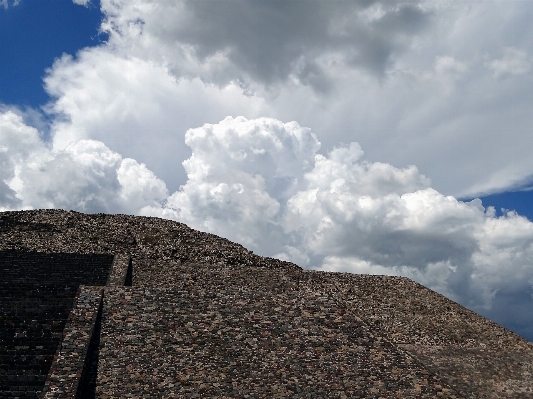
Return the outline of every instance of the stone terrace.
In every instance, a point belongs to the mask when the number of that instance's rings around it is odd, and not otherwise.
[[[255,255],[241,246],[213,235],[195,231],[182,224],[161,219],[118,215],[85,215],[73,212],[48,210],[0,213],[0,250],[121,255],[115,259],[114,271],[121,262],[120,273],[112,272],[104,291],[100,321],[93,304],[87,337],[92,336],[91,348],[75,352],[89,352],[87,359],[77,359],[77,364],[85,365],[84,375],[78,370],[85,392],[78,391],[78,397],[214,397],[237,398],[253,397],[426,398],[533,398],[533,344],[507,330],[406,278],[305,271],[293,264]],[[76,326],[79,302],[71,314],[63,335],[68,338]],[[61,359],[56,356],[52,369],[61,369]]]

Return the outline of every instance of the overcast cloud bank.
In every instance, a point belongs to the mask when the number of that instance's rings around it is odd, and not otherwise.
[[[305,268],[408,276],[533,338],[533,223],[511,211],[498,218],[492,208],[484,209],[479,200],[464,203],[455,198],[507,189],[528,183],[533,173],[533,137],[531,133],[533,8],[529,2],[463,2],[435,1],[295,2],[249,1],[224,2],[120,0],[102,0],[104,18],[101,29],[110,35],[107,43],[59,57],[46,73],[44,83],[51,100],[42,110],[51,121],[45,128],[34,110],[21,110],[12,105],[0,107],[0,209],[61,208],[82,211],[151,215],[174,219],[238,242],[260,254],[285,258]],[[76,0],[77,4],[89,6],[89,1]]]

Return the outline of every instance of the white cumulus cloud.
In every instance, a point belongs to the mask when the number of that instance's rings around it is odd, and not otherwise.
[[[294,122],[284,123],[274,119],[262,118],[251,120],[241,117],[236,118],[228,117],[218,124],[206,124],[200,128],[192,129],[187,132],[185,140],[192,150],[192,156],[183,163],[188,176],[187,183],[169,198],[166,208],[171,209],[175,218],[198,228],[213,231],[255,248],[270,246],[273,250],[285,239],[278,221],[287,200],[304,184],[304,174],[313,167],[315,154],[320,144],[313,133]],[[146,213],[157,214],[156,210],[143,209]]]
[[[76,59],[68,55],[58,58],[45,79],[45,88],[54,100],[46,108],[49,114],[55,116],[51,127],[53,147],[58,150],[66,147],[70,142],[82,139],[91,139],[105,142],[108,147],[115,151],[144,163],[171,187],[176,188],[187,178],[180,163],[190,155],[190,149],[184,145],[184,134],[190,126],[198,126],[210,120],[218,121],[237,109],[256,115],[262,100],[244,96],[238,86],[230,85],[220,89],[196,79],[180,80],[170,74],[167,67],[148,60],[132,57],[117,57],[107,46],[83,50]]]
[[[12,111],[6,111],[0,113],[0,201],[0,209],[41,208],[52,208],[75,209],[87,212],[115,212],[136,213],[143,206],[156,205],[167,198],[167,190],[165,184],[143,165],[132,159],[124,158],[99,141],[82,139],[70,142],[64,149],[58,150],[50,148],[42,141],[37,130],[25,124],[21,116]]]
[[[302,266],[326,270],[362,273],[406,275],[474,309],[487,312],[502,292],[527,293],[533,289],[533,222],[512,213],[497,218],[492,208],[484,209],[479,200],[464,202],[442,194],[430,187],[430,181],[413,166],[398,168],[388,164],[363,160],[363,150],[357,143],[341,146],[324,155],[318,154],[319,142],[311,131],[294,122],[286,123],[266,118],[252,120],[229,117],[217,124],[209,124],[187,131],[186,138],[193,155],[184,163],[189,179],[162,207],[144,207],[141,213],[172,218],[243,243],[259,253],[294,261]],[[515,306],[530,308],[532,303],[516,302]]]

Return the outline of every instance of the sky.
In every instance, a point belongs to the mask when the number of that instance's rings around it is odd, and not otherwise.
[[[47,208],[154,216],[171,219],[230,239],[259,254],[289,260],[307,269],[407,276],[533,341],[533,112],[533,1],[386,0],[344,1],[219,0],[215,1],[169,0],[0,0],[0,211]]]

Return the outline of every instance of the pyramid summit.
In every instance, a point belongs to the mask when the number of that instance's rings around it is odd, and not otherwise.
[[[0,266],[3,278],[0,284],[0,398],[112,398],[175,398],[533,398],[533,343],[405,277],[361,275],[304,270],[291,263],[255,255],[240,245],[211,234],[199,232],[180,223],[156,218],[70,212],[56,210],[0,212]]]

